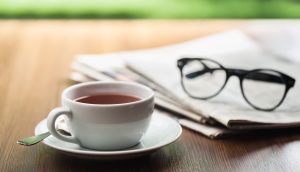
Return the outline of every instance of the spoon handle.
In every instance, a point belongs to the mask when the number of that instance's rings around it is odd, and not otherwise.
[[[46,138],[50,135],[50,132],[46,132],[35,136],[28,137],[17,141],[17,143],[21,145],[30,146],[38,143]]]

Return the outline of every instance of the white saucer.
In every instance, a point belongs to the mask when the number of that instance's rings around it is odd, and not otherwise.
[[[99,151],[83,148],[76,144],[66,142],[59,140],[52,136],[50,136],[43,141],[44,144],[61,152],[70,155],[80,157],[90,158],[105,159],[118,159],[129,158],[143,155],[151,153],[177,140],[180,136],[182,132],[182,129],[178,122],[171,118],[159,113],[158,111],[155,111],[152,117],[151,123],[148,130],[143,137],[139,144],[133,147],[124,150],[112,151]],[[35,135],[37,135],[48,131],[46,123],[47,123],[46,118],[36,126],[35,131]]]

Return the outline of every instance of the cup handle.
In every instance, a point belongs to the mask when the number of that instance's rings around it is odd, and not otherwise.
[[[50,133],[55,137],[59,139],[67,142],[78,143],[78,140],[72,135],[73,136],[69,136],[63,135],[58,132],[57,131],[55,127],[55,123],[57,118],[61,115],[66,115],[70,120],[72,117],[72,111],[65,107],[59,107],[54,109],[49,113],[47,120],[47,126]]]

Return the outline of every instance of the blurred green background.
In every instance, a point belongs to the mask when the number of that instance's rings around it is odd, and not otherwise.
[[[141,18],[180,19],[207,18],[300,18],[300,0],[0,0],[0,18]]]

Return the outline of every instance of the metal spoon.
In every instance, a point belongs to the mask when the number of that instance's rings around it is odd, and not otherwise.
[[[30,146],[36,144],[40,142],[46,138],[51,135],[50,132],[46,132],[38,135],[25,138],[22,139],[17,141],[16,143],[22,145],[26,146]],[[65,123],[64,119],[63,119],[59,121],[58,120],[57,131],[59,131],[61,134],[69,136],[72,135],[68,132],[69,130]]]

